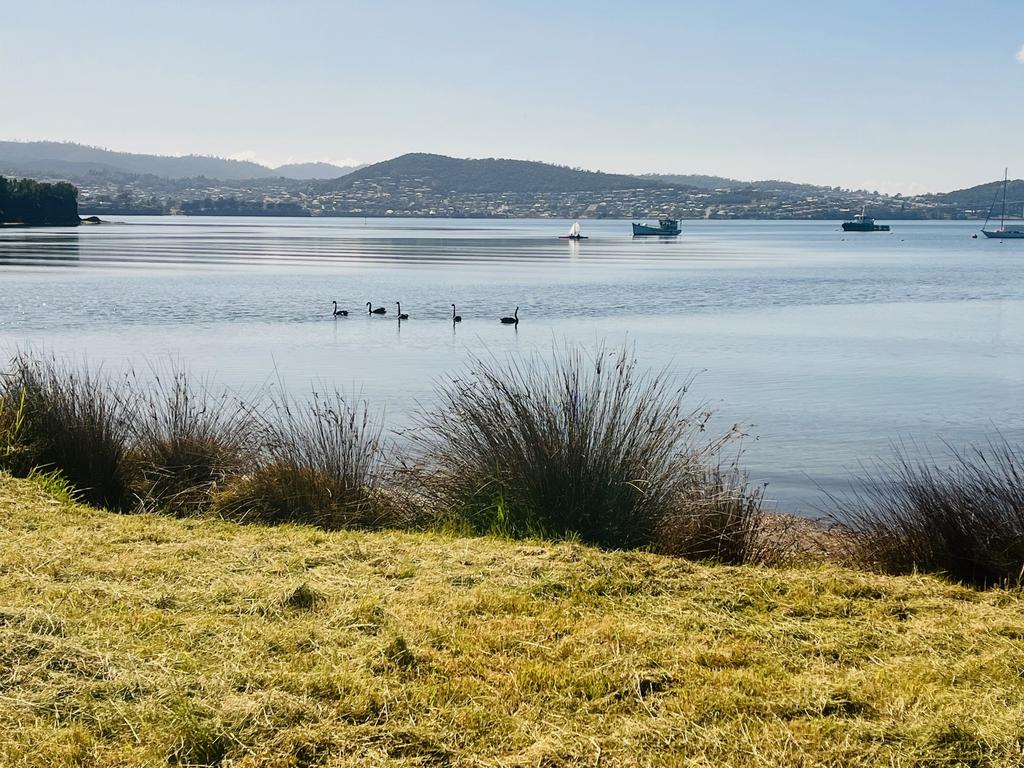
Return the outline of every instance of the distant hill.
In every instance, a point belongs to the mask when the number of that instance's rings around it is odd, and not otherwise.
[[[51,171],[57,173],[73,171],[84,172],[91,170],[115,170],[126,173],[157,176],[174,179],[204,176],[208,178],[229,180],[267,178],[279,175],[274,171],[257,163],[196,155],[177,157],[118,152],[74,143],[48,142],[18,142],[0,141],[0,170],[9,174],[22,173],[26,175]]]
[[[364,167],[366,165],[352,166],[342,166],[321,162],[312,162],[308,163],[297,163],[281,165],[273,169],[274,174],[292,179],[303,180],[334,179],[351,173]]]
[[[726,188],[745,183],[731,178],[699,174],[642,174],[639,178],[656,180],[672,186],[687,187],[712,190]]]
[[[563,192],[585,192],[630,189],[661,188],[666,185],[656,179],[588,171],[533,161],[498,159],[462,159],[433,154],[413,153],[368,166],[335,180],[319,185],[323,191],[342,191],[370,184],[377,184],[397,188],[424,189],[434,192],[471,193],[519,192],[528,193]]]
[[[1003,180],[998,180],[972,187],[943,193],[920,195],[915,199],[939,205],[946,205],[961,209],[970,209],[983,212],[983,216],[995,202],[994,214],[998,216],[1001,208]],[[1008,181],[1006,195],[1007,212],[1020,217],[1024,203],[1024,180],[1017,179]]]
[[[817,185],[777,180],[767,180],[745,181],[724,177],[699,174],[643,174],[641,178],[658,180],[670,186],[681,188],[692,188],[706,190],[759,190],[786,191],[794,193],[819,193],[830,188]]]

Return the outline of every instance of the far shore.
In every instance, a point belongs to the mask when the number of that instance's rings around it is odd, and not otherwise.
[[[84,224],[97,224],[110,223],[95,215],[82,216],[75,222],[68,221],[36,223],[12,222],[0,222],[0,228],[18,229],[27,228],[58,227],[75,227]]]

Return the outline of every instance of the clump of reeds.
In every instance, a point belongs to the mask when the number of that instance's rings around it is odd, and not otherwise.
[[[736,562],[752,558],[750,543],[761,512],[759,498],[712,469],[732,434],[716,440],[705,436],[709,412],[683,408],[686,385],[673,387],[666,374],[641,374],[631,348],[611,351],[600,347],[592,357],[573,349],[558,350],[549,360],[537,356],[521,361],[473,360],[466,376],[440,387],[440,407],[422,414],[412,440],[422,454],[417,473],[421,497],[441,516],[473,531],[518,537],[575,535],[589,543],[610,548],[651,547],[680,554]]]
[[[330,529],[347,528],[374,528],[394,524],[395,514],[391,499],[382,487],[387,470],[379,425],[372,420],[367,405],[350,405],[338,392],[325,398],[315,394],[308,402],[298,402],[283,396],[276,401],[262,427],[262,450],[254,466],[214,496],[214,509],[221,515],[230,519],[266,523],[307,523]]]
[[[33,469],[56,470],[76,489],[84,502],[115,509],[125,509],[131,498],[127,458],[131,435],[130,422],[131,404],[127,402],[121,389],[100,372],[59,362],[55,358],[19,353],[14,356],[0,386],[0,396],[6,416],[0,416],[8,445],[4,448],[8,469],[24,475]]]
[[[134,492],[140,509],[183,515],[200,514],[209,508],[213,493],[227,482],[229,477],[243,473],[257,449],[255,438],[257,419],[254,409],[224,390],[216,395],[205,382],[195,383],[184,369],[174,368],[167,371],[156,371],[150,384],[140,387],[142,394],[137,401],[138,408],[133,420],[133,449],[131,453]]]
[[[691,482],[683,488],[672,510],[664,516],[657,531],[654,547],[659,552],[696,560],[711,560],[727,563],[772,563],[783,559],[790,544],[787,531],[768,529],[761,488],[751,488],[741,473],[734,467],[710,466],[690,477]]]
[[[1021,583],[1024,572],[1024,452],[1001,438],[960,451],[951,449],[950,463],[941,467],[932,460],[911,461],[901,449],[894,460],[869,470],[846,496],[831,496],[832,517],[847,530],[845,554],[854,564],[891,573],[929,572],[941,573],[958,582],[979,587]]]

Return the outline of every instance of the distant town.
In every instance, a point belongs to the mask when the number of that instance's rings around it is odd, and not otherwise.
[[[386,177],[355,181],[345,190],[322,190],[294,180],[223,181],[203,178],[191,179],[168,190],[145,177],[128,180],[87,180],[79,182],[82,214],[172,214],[342,216],[369,217],[578,218],[638,218],[663,215],[683,219],[840,219],[869,208],[876,218],[911,219],[967,219],[984,217],[988,209],[965,206],[929,196],[901,198],[863,190],[802,186],[765,182],[729,184],[712,188],[630,188],[580,192],[466,192],[433,190],[426,180],[399,181]]]
[[[598,173],[541,163],[504,160],[466,160],[416,153],[358,169],[316,164],[271,169],[251,163],[193,156],[180,158],[126,154],[72,144],[0,142],[0,174],[46,181],[67,181],[77,185],[81,215],[234,215],[279,216],[549,218],[646,218],[664,216],[682,219],[845,219],[866,208],[877,219],[983,219],[991,207],[995,182],[949,193],[903,197],[872,191],[774,181],[749,182],[711,176],[661,175],[631,176]],[[1010,199],[1024,199],[1024,182],[1015,181],[1010,184]],[[285,176],[301,169],[301,179]],[[323,174],[334,178],[310,178],[311,173]],[[1021,204],[1013,202],[1013,211],[1021,212]]]

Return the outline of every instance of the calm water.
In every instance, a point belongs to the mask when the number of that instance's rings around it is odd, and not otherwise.
[[[522,354],[568,340],[586,343],[632,341],[643,364],[696,380],[691,394],[715,408],[722,424],[750,424],[744,464],[784,509],[808,510],[820,499],[819,487],[836,488],[860,462],[890,455],[894,441],[962,443],[997,430],[1014,439],[1024,436],[1024,243],[971,240],[976,223],[895,223],[892,234],[844,234],[829,222],[684,222],[684,235],[676,241],[632,240],[627,221],[583,222],[590,239],[579,243],[556,240],[569,222],[539,221],[137,218],[122,224],[74,229],[0,230],[0,347],[31,345],[100,362],[111,368],[176,358],[232,387],[249,388],[279,379],[295,391],[325,384],[361,394],[386,411],[387,425],[400,430],[417,402],[429,402],[435,381],[457,374],[469,353]],[[367,300],[389,307],[385,319],[365,315]],[[497,324],[518,305],[522,322],[517,329]],[[344,320],[330,317],[332,298],[353,313]],[[412,317],[400,326],[394,318],[396,299]],[[465,321],[455,328],[448,320],[453,300]]]

